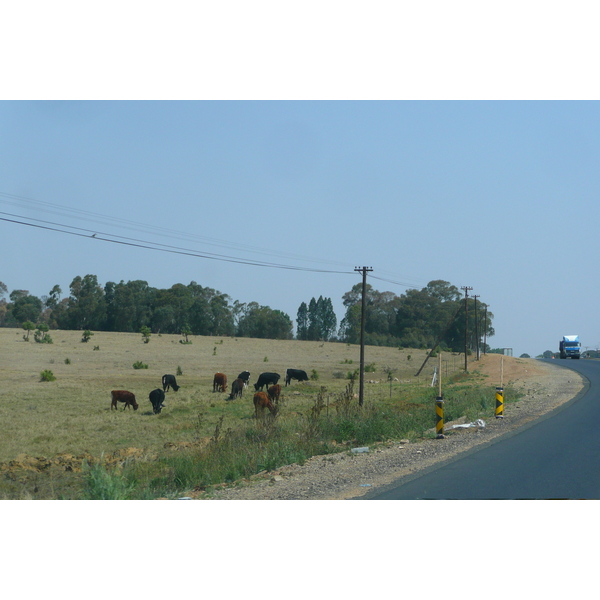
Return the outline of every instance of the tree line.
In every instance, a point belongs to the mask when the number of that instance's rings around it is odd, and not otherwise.
[[[24,290],[13,290],[9,295],[7,286],[0,281],[0,327],[20,327],[26,322],[43,324],[53,329],[136,332],[146,328],[155,333],[251,337],[271,339],[294,339],[294,322],[285,312],[253,302],[243,303],[209,287],[204,287],[193,281],[188,285],[178,283],[167,289],[153,288],[146,281],[138,280],[100,285],[96,275],[75,276],[69,287],[69,293],[65,298],[59,285],[54,286],[47,296],[37,297]],[[464,351],[466,326],[468,347],[475,348],[477,338],[493,336],[492,314],[481,300],[475,305],[473,297],[467,300],[468,324],[461,311],[465,302],[456,286],[438,279],[420,290],[410,289],[401,295],[376,290],[368,283],[366,287],[365,344],[419,348],[429,348],[437,342],[444,349]],[[331,298],[320,297],[300,304],[296,317],[296,339],[358,343],[360,339],[362,284],[358,283],[342,296],[345,313],[339,327]]]

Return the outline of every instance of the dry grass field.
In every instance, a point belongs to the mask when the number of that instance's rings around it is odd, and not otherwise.
[[[52,344],[25,343],[22,329],[0,329],[0,463],[22,459],[24,455],[49,458],[65,455],[97,457],[114,453],[156,455],[171,447],[212,436],[220,417],[224,429],[233,428],[253,418],[252,386],[245,391],[242,399],[226,402],[227,394],[211,392],[214,372],[222,371],[228,376],[228,389],[239,371],[250,370],[252,385],[262,371],[275,371],[283,377],[287,367],[305,369],[310,376],[314,368],[319,379],[283,388],[283,417],[287,414],[301,413],[310,407],[317,392],[324,385],[332,396],[344,390],[348,381],[340,376],[357,369],[359,360],[359,346],[333,343],[264,340],[243,338],[190,337],[191,344],[181,344],[177,335],[152,335],[149,344],[143,343],[141,334],[95,332],[89,343],[82,343],[80,331],[51,331]],[[365,384],[365,402],[390,397],[390,387],[383,369],[392,368],[398,381],[393,383],[392,398],[401,398],[403,386],[415,385],[415,374],[426,356],[426,352],[367,346],[364,362],[375,365],[375,371],[366,374],[366,379],[381,382]],[[154,415],[148,397],[150,391],[161,386],[162,374],[176,374],[179,366],[183,375],[176,377],[181,389],[176,393],[168,391],[162,414]],[[134,393],[140,406],[137,411],[110,410],[110,392],[114,389],[125,389]],[[461,356],[446,356],[443,369],[447,374],[462,368]],[[430,361],[420,377],[419,385],[429,386],[435,361]],[[50,369],[57,380],[50,382],[40,381],[40,373]],[[146,363],[149,369],[133,369],[135,361]]]

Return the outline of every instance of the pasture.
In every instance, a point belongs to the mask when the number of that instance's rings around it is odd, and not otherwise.
[[[108,456],[158,458],[192,443],[210,439],[217,430],[232,430],[254,424],[253,385],[261,372],[270,371],[281,374],[282,398],[279,420],[297,418],[309,412],[319,391],[324,392],[327,403],[345,390],[348,381],[344,376],[358,368],[359,346],[335,343],[190,336],[191,344],[183,344],[181,336],[152,334],[149,343],[144,343],[141,334],[95,332],[89,342],[81,343],[82,331],[51,331],[52,345],[24,341],[22,329],[0,329],[0,464],[4,467],[12,461],[23,466],[29,457],[48,459],[59,456],[72,458]],[[426,356],[425,350],[403,350],[387,347],[366,347],[365,362],[369,369],[364,379],[380,382],[365,384],[365,404],[400,403],[415,386],[427,389],[436,396],[430,385],[435,359],[429,362],[418,380],[414,376]],[[165,407],[159,415],[154,415],[148,396],[153,389],[160,387],[163,374],[176,374],[180,390],[166,392]],[[139,404],[139,410],[111,410],[110,390],[127,390],[134,393]],[[233,380],[243,369],[251,372],[250,385],[239,400],[227,401]],[[289,367],[303,369],[310,376],[316,374],[318,378],[284,387],[285,370]],[[212,392],[213,374],[224,372],[229,380],[227,393]],[[462,368],[461,356],[445,356],[444,369],[447,375]],[[55,381],[40,381],[40,373],[52,370]],[[390,388],[384,368],[391,368],[396,379]],[[133,369],[134,363],[146,364],[149,368]]]
[[[322,385],[332,394],[343,391],[348,380],[338,377],[358,368],[359,347],[346,344],[237,338],[190,337],[192,344],[180,344],[181,335],[152,335],[149,344],[143,343],[141,334],[96,332],[88,343],[81,343],[81,331],[50,331],[54,344],[40,344],[23,341],[24,330],[0,328],[0,462],[12,460],[21,453],[47,457],[61,452],[98,454],[132,446],[158,452],[168,443],[192,441],[198,436],[211,436],[221,415],[227,428],[253,416],[253,385],[261,372],[272,371],[280,374],[286,411],[302,412],[308,408]],[[411,380],[426,356],[426,352],[385,347],[367,347],[365,363],[376,367],[364,377],[381,383],[365,385],[365,401],[390,396],[384,367],[395,369],[394,376],[400,380]],[[160,415],[153,415],[148,393],[161,385],[162,374],[176,374],[178,366],[183,374],[176,377],[181,390],[167,392],[165,407]],[[140,406],[137,411],[110,410],[110,391],[121,389],[133,392]],[[227,402],[232,381],[243,369],[251,372],[250,385],[241,399]],[[284,387],[285,370],[289,367],[303,368],[310,376],[314,368],[319,379]],[[220,371],[228,377],[228,393],[212,393],[213,374]],[[429,384],[434,361],[430,361],[420,379],[424,386]],[[57,380],[50,382],[40,382],[40,372],[51,370]],[[149,365],[147,369],[133,369],[136,361]],[[460,368],[460,358],[454,357],[452,368]],[[402,384],[395,381],[392,393],[397,393]],[[198,413],[202,421],[198,430]]]

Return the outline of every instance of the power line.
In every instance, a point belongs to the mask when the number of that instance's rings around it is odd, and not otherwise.
[[[345,267],[346,263],[320,258],[312,258],[286,252],[282,252],[185,233],[171,229],[143,224],[137,222],[43,201],[0,191],[0,202],[22,208],[24,204],[35,210],[92,223],[112,226],[164,237],[175,237],[179,240],[185,240],[235,250],[319,264],[337,265]],[[14,218],[0,220],[83,237],[92,237],[104,241],[154,250],[234,263],[317,273],[336,273],[351,274],[350,270],[340,270],[293,266],[274,262],[246,259],[212,252],[191,250],[186,248],[107,233],[99,233],[97,229],[91,230],[46,220],[1,212],[0,213]],[[404,277],[400,275],[401,282],[396,274],[380,270],[380,273],[388,274],[393,278],[372,277],[381,281],[406,288],[413,288],[425,284],[404,282]]]
[[[38,212],[41,211],[60,216],[105,225],[109,225],[124,229],[166,237],[175,237],[179,240],[184,239],[198,243],[270,256],[284,257],[301,261],[346,266],[344,263],[318,258],[313,258],[290,253],[261,248],[230,241],[219,240],[171,229],[161,226],[148,225],[138,222],[78,209],[71,208],[47,202],[0,192],[0,202],[22,208],[24,203],[29,205]],[[3,196],[9,200],[2,200]],[[20,217],[28,219],[30,217]]]
[[[66,234],[134,247],[194,257],[253,266],[258,266],[291,270],[309,272],[336,274],[352,274],[352,271],[337,271],[304,267],[259,261],[253,261],[211,253],[202,253],[186,249],[122,237],[90,230],[45,221],[37,219],[29,219],[38,223],[33,223],[0,217],[1,221],[13,223]],[[63,228],[75,229],[79,231],[68,231]],[[8,214],[1,211],[0,214]],[[29,217],[18,217],[27,219]]]

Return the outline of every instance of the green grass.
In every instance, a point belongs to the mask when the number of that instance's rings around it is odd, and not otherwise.
[[[323,454],[404,437],[417,438],[434,426],[433,390],[430,386],[433,365],[428,365],[419,378],[414,377],[427,352],[411,349],[413,360],[408,363],[405,352],[396,348],[366,347],[366,353],[378,384],[365,384],[365,405],[360,411],[355,397],[341,402],[349,381],[341,377],[340,364],[358,364],[359,347],[345,344],[207,337],[195,336],[193,345],[179,344],[180,336],[153,336],[151,343],[145,345],[138,334],[93,333],[98,346],[81,343],[81,332],[53,331],[54,344],[32,344],[22,341],[22,330],[0,329],[0,468],[23,455],[54,460],[52,466],[38,472],[22,469],[0,471],[0,498],[74,498],[111,497],[148,498],[174,495],[186,490],[231,482],[290,463],[301,462],[315,454]],[[251,370],[251,384],[265,370],[281,373],[291,366],[318,373],[319,379],[283,387],[279,415],[272,424],[255,422],[251,385],[238,400],[227,402],[228,395],[211,391],[214,372],[226,372],[230,383],[242,370]],[[447,415],[492,413],[495,400],[494,387],[474,373],[466,378],[448,379],[444,389]],[[168,391],[162,414],[154,416],[148,395],[151,390],[161,386],[162,374],[177,373],[179,392]],[[135,393],[139,410],[110,410],[110,390],[125,389]],[[444,356],[451,375],[462,367],[461,357]],[[51,365],[57,380],[51,384],[40,381],[40,373]],[[55,459],[64,453],[74,456],[72,471]],[[132,370],[132,358],[139,358],[149,369]],[[136,459],[121,461],[109,459],[117,452],[130,457],[129,450]],[[392,368],[398,381],[386,382],[386,368]],[[83,473],[80,468],[84,456],[91,467]],[[505,386],[505,402],[511,402],[511,391]],[[265,355],[270,357],[268,367],[262,362]]]

